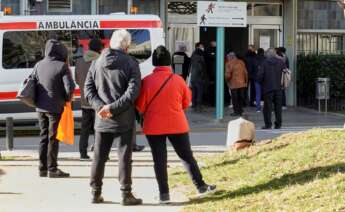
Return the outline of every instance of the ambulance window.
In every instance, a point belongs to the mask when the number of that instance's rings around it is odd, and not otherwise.
[[[3,38],[3,55],[2,62],[3,68],[7,69],[28,68],[32,68],[40,60],[44,57],[45,44],[48,39],[54,38],[59,40],[68,48],[69,52],[72,52],[72,48],[70,31],[21,31],[19,32],[12,31],[8,32],[5,32]]]
[[[102,40],[103,45],[105,48],[109,47],[109,42],[111,38],[112,34],[114,30],[84,30],[80,31],[71,31],[72,37],[73,61],[71,64],[75,64],[76,59],[80,58],[88,49],[88,45],[90,40],[94,38],[97,38]],[[128,50],[129,54],[136,58],[140,62],[147,60],[151,55],[151,45],[150,34],[149,30],[143,29],[134,30],[130,29],[132,30],[128,30],[132,36],[132,43]]]
[[[132,38],[132,42],[128,50],[129,54],[133,56],[140,62],[142,62],[146,60],[150,57],[152,52],[151,49],[151,45],[150,34],[148,30],[129,30],[129,31],[131,34]]]

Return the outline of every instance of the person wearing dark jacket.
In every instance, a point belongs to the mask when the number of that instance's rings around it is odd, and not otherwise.
[[[182,61],[184,62],[182,66],[182,76],[184,80],[186,80],[189,73],[190,61],[190,59],[186,53],[186,49],[187,50],[185,45],[180,45],[178,51],[175,52],[172,57],[173,59],[174,60],[174,57],[176,55],[183,56],[184,60]],[[174,61],[173,62],[172,66],[175,71],[175,65]]]
[[[274,49],[268,49],[266,53],[266,58],[262,65],[259,69],[257,79],[261,84],[264,98],[264,107],[263,112],[265,125],[263,129],[272,129],[271,113],[272,115],[272,104],[274,105],[275,119],[275,129],[280,129],[282,125],[282,93],[281,91],[282,87],[281,83],[282,73],[283,69],[286,67],[283,61],[277,57],[276,53]]]
[[[89,135],[93,130],[95,116],[95,112],[85,99],[84,92],[84,86],[86,77],[92,62],[98,58],[103,48],[102,40],[97,39],[92,39],[89,43],[89,50],[84,53],[83,57],[79,58],[76,63],[75,68],[75,76],[76,82],[80,88],[81,102],[82,115],[81,126],[81,130],[80,135],[79,144],[80,160],[86,160],[90,159],[87,153]]]
[[[152,62],[155,67],[153,73],[143,79],[143,85],[138,100],[137,98],[136,106],[139,111],[144,114],[143,133],[145,134],[151,148],[151,152],[153,157],[155,174],[159,187],[160,196],[159,203],[170,203],[167,168],[167,153],[166,140],[168,138],[175,151],[182,161],[194,184],[200,194],[205,194],[215,190],[216,186],[206,184],[203,179],[200,170],[192,152],[189,137],[189,128],[187,119],[184,110],[188,108],[191,100],[191,92],[182,78],[172,73],[171,66],[170,52],[163,46],[159,46],[153,53]],[[161,89],[164,83],[166,85]]]
[[[58,166],[57,161],[58,155],[59,143],[56,138],[58,125],[66,102],[71,101],[75,87],[70,70],[67,64],[68,52],[66,47],[60,42],[54,39],[52,39],[47,41],[45,49],[45,57],[35,65],[37,78],[36,99],[36,110],[38,113],[38,117],[40,129],[40,136],[41,138],[39,150],[39,158],[40,162],[39,169],[39,175],[42,177],[58,178],[65,177],[69,177],[69,174],[64,172],[57,168]]]
[[[256,110],[257,112],[261,112],[261,104],[262,94],[262,90],[260,82],[258,82],[257,77],[257,72],[256,72],[254,76],[255,84],[255,90],[256,96],[255,100],[256,104]],[[265,53],[264,49],[260,48],[259,48],[257,52],[257,56],[256,61],[257,62],[256,67],[257,65],[256,70],[258,71],[259,69],[262,65],[265,60]]]
[[[85,82],[85,96],[88,102],[97,113],[95,121],[95,139],[94,158],[92,162],[90,186],[92,187],[92,203],[100,203],[104,202],[102,195],[101,197],[105,165],[113,143],[116,138],[119,138],[118,145],[119,171],[119,181],[121,186],[122,196],[121,205],[135,205],[142,204],[142,200],[134,197],[131,191],[132,180],[131,176],[132,168],[132,150],[133,130],[135,119],[134,103],[140,92],[141,76],[138,63],[126,53],[131,42],[131,34],[127,31],[122,29],[114,31],[110,41],[110,47],[103,50],[100,56],[96,61],[92,63]]]
[[[249,106],[254,106],[255,96],[256,98],[255,85],[255,77],[257,72],[256,67],[257,67],[256,62],[256,55],[254,46],[250,45],[244,59],[245,59],[245,62],[248,73],[249,81]]]
[[[202,43],[196,43],[196,48],[191,57],[191,73],[190,83],[192,90],[192,106],[196,112],[201,112],[201,107],[203,99],[203,92],[206,73],[206,65],[204,57],[204,47]]]

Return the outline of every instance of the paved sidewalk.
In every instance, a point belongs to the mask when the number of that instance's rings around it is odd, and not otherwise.
[[[314,110],[304,108],[294,107],[289,107],[285,110],[283,110],[283,128],[286,127],[290,128],[295,127],[343,127],[345,120],[345,115],[332,113],[324,114],[326,113],[320,113]],[[197,113],[190,111],[192,110],[187,111],[187,116],[191,125],[192,131],[215,130],[221,130],[226,129],[228,122],[238,118],[229,115],[234,111],[227,107],[224,112],[224,119],[221,121],[215,121],[215,108],[206,108],[203,113]],[[257,113],[254,107],[248,107],[244,109],[247,119],[255,123],[257,129],[260,129],[264,125],[262,112]],[[274,114],[272,114],[272,121],[274,121]]]
[[[60,179],[38,178],[38,164],[36,151],[27,151],[23,152],[3,152],[3,156],[27,155],[14,161],[0,161],[0,169],[6,173],[0,177],[0,212],[17,212],[21,211],[30,212],[51,212],[72,211],[81,212],[114,211],[125,212],[129,211],[138,212],[146,211],[150,212],[159,211],[169,212],[181,210],[183,206],[189,199],[175,189],[171,189],[172,200],[174,203],[170,205],[159,205],[155,198],[158,194],[158,189],[154,174],[151,154],[147,152],[134,153],[133,172],[133,192],[145,202],[142,206],[137,206],[125,207],[118,204],[121,198],[119,188],[119,184],[117,179],[118,171],[116,152],[111,152],[111,160],[107,164],[103,189],[103,195],[106,201],[104,204],[95,205],[90,203],[90,189],[89,185],[90,167],[91,161],[78,161],[78,153],[60,153],[59,168],[72,174],[70,178]],[[182,166],[175,153],[170,148],[169,155],[169,167]],[[198,154],[210,154],[210,152],[201,152]],[[221,151],[216,149],[214,152]]]

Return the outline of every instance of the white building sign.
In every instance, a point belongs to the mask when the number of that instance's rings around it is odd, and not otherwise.
[[[197,18],[198,18],[197,22],[199,26],[212,27],[247,27],[247,2],[227,2],[205,1],[198,1],[197,8]]]

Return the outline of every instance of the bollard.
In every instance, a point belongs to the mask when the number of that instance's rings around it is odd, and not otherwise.
[[[13,150],[13,118],[11,117],[7,117],[6,120],[6,144],[7,150]]]

